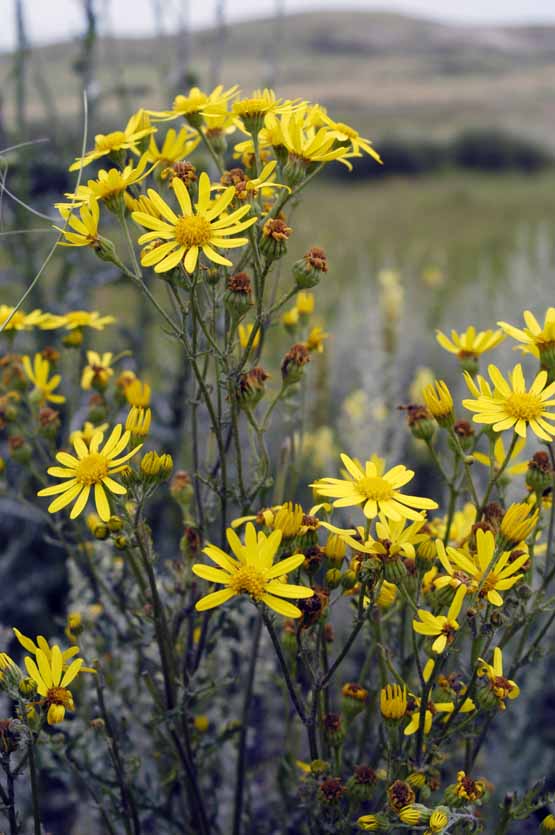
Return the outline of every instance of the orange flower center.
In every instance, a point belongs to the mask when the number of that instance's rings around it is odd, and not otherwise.
[[[60,687],[53,687],[48,690],[46,699],[49,704],[55,704],[64,706],[68,710],[74,710],[74,703],[72,694],[68,689]]]
[[[543,409],[543,404],[540,398],[536,395],[525,392],[514,392],[506,399],[505,410],[510,416],[520,420],[530,421],[541,416]]]
[[[247,593],[255,600],[260,600],[266,591],[266,580],[263,574],[252,565],[244,565],[233,576],[229,582],[229,586],[236,594]]]
[[[179,218],[175,227],[175,238],[178,243],[188,249],[194,246],[201,246],[208,243],[211,239],[212,235],[212,230],[210,222],[203,215],[196,215],[187,217],[183,216]]]
[[[108,460],[105,456],[98,453],[90,453],[80,460],[75,473],[75,477],[78,483],[85,485],[91,485],[101,482],[108,474],[109,469]]]
[[[366,476],[356,481],[356,487],[367,499],[377,501],[375,502],[385,501],[391,498],[393,494],[393,489],[390,483],[383,478]]]

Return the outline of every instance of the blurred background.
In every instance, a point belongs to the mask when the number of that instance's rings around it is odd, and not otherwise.
[[[555,6],[551,0],[465,0],[422,0],[399,3],[285,0],[128,0],[3,0],[0,50],[0,303],[13,304],[35,275],[52,244],[53,203],[74,185],[66,167],[80,153],[83,125],[83,90],[87,91],[90,148],[95,134],[121,128],[137,108],[166,109],[175,94],[197,84],[203,88],[239,83],[246,94],[254,87],[273,86],[282,97],[302,97],[325,105],[333,118],[350,123],[372,141],[385,161],[381,168],[366,156],[349,175],[341,165],[328,165],[324,176],[305,193],[304,210],[292,219],[291,263],[314,244],[328,251],[331,272],[317,291],[317,315],[331,335],[326,352],[313,365],[304,439],[307,460],[302,483],[334,466],[338,447],[364,457],[376,451],[407,462],[421,454],[409,444],[402,418],[391,419],[397,404],[418,398],[418,374],[422,380],[428,367],[457,387],[459,376],[452,357],[442,352],[434,340],[434,328],[494,327],[498,319],[519,323],[525,307],[541,315],[552,300],[555,247]],[[135,292],[122,283],[115,269],[85,251],[67,251],[53,260],[26,307],[58,312],[70,308],[89,308],[116,315],[122,327],[98,335],[93,347],[117,351],[131,346],[146,375],[170,389],[173,358],[166,344],[161,349],[141,315]],[[37,608],[62,611],[64,569],[27,572],[21,549],[38,553],[41,532],[31,525],[22,529],[13,504],[2,503],[5,551],[0,572],[13,589],[24,579],[26,592],[1,602],[0,619],[8,624],[16,606],[19,619],[36,620]],[[503,725],[510,738],[494,743],[495,776],[514,783],[514,751],[519,751],[519,774],[533,777],[554,769],[555,698],[543,688],[541,678],[527,689],[528,710],[517,711],[518,721]],[[424,461],[419,464],[421,483],[413,492],[435,493]],[[168,441],[170,429],[160,400],[158,433]],[[503,369],[515,359],[507,345],[495,359]],[[276,356],[281,356],[291,340],[276,332]],[[539,750],[534,717],[542,716],[544,740]]]

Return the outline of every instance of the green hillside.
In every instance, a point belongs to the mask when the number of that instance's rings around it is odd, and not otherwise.
[[[221,67],[221,79],[228,84],[238,82],[246,88],[274,80],[282,95],[302,96],[325,103],[339,116],[352,118],[375,139],[391,133],[430,135],[441,139],[467,127],[499,127],[554,146],[555,142],[555,27],[510,27],[449,25],[390,13],[306,13],[287,17],[279,25],[268,19],[228,26],[223,44],[216,31],[207,31],[145,39],[99,39],[93,52],[98,93],[95,125],[122,119],[123,114],[141,103],[157,108],[170,98],[184,66],[189,66],[204,84]],[[73,41],[29,50],[26,64],[28,121],[45,122],[67,132],[67,117],[79,113],[83,43]],[[13,123],[15,109],[14,57],[6,54],[0,57],[0,79],[4,96],[4,119],[8,129]]]

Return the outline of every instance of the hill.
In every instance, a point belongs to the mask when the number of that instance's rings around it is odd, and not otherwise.
[[[118,121],[140,102],[157,109],[170,100],[179,76],[178,68],[188,66],[205,85],[219,64],[223,83],[239,82],[246,90],[274,79],[282,96],[302,96],[327,104],[337,117],[351,118],[374,138],[394,134],[415,134],[442,138],[469,127],[497,127],[555,146],[555,26],[482,26],[454,25],[388,13],[328,12],[291,15],[281,21],[261,20],[239,23],[227,27],[224,41],[215,30],[144,39],[103,38],[98,40],[94,54],[98,97],[94,125]],[[67,118],[79,114],[84,50],[81,42],[68,42],[31,49],[27,59],[28,121],[47,122],[52,129],[67,130]],[[14,121],[13,55],[0,55],[0,78],[4,95],[4,118],[8,128]]]

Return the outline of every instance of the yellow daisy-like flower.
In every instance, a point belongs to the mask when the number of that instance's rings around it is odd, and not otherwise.
[[[114,201],[118,198],[131,186],[140,182],[149,174],[151,169],[145,170],[147,162],[146,155],[142,155],[136,166],[131,160],[122,170],[114,168],[108,170],[100,169],[97,179],[90,179],[85,187],[81,185],[77,193],[67,193],[66,197],[77,202],[89,204],[96,200],[102,200],[110,207],[114,206]]]
[[[148,117],[144,110],[140,110],[132,115],[123,131],[115,131],[105,135],[99,134],[95,136],[95,147],[82,157],[76,159],[74,163],[69,167],[69,171],[74,171],[83,168],[98,159],[106,155],[125,150],[129,150],[134,153],[138,153],[137,144],[143,138],[154,133],[156,129],[148,125]]]
[[[496,541],[492,532],[478,529],[476,533],[476,556],[471,556],[467,552],[451,547],[445,548],[441,539],[436,542],[438,557],[448,576],[435,579],[435,588],[459,584],[472,593],[479,592],[480,596],[486,598],[488,602],[495,606],[503,606],[503,598],[499,592],[510,589],[524,576],[519,572],[529,559],[529,555],[525,553],[510,563],[511,551],[504,551],[494,563]]]
[[[415,632],[430,637],[435,637],[432,647],[432,651],[438,654],[442,653],[448,645],[452,643],[456,632],[461,627],[456,619],[460,613],[466,592],[466,587],[462,584],[457,590],[449,608],[447,616],[443,615],[435,615],[423,609],[416,610],[420,620],[413,620],[412,624]]]
[[[192,273],[197,265],[200,251],[212,262],[226,266],[232,266],[232,262],[216,250],[241,247],[248,243],[248,238],[231,237],[253,225],[258,218],[254,217],[243,220],[250,211],[250,205],[243,206],[228,215],[223,214],[235,196],[235,187],[228,187],[215,201],[211,200],[211,186],[209,176],[203,171],[199,179],[198,199],[194,209],[188,192],[181,179],[173,178],[172,184],[181,212],[180,216],[152,189],[148,189],[148,196],[160,212],[161,220],[140,212],[134,212],[132,216],[137,223],[150,230],[139,238],[140,245],[159,239],[164,242],[152,250],[144,249],[141,260],[142,266],[153,267],[155,272],[160,273],[171,270],[181,262],[187,272]]]
[[[275,92],[268,88],[253,90],[250,97],[234,101],[231,108],[232,112],[243,119],[262,115],[264,116],[270,113],[281,113],[290,110],[296,103],[277,98]]]
[[[319,110],[322,122],[330,128],[338,143],[349,146],[351,151],[354,156],[362,156],[363,152],[370,156],[379,163],[384,164],[378,152],[372,146],[370,140],[361,137],[358,131],[346,124],[341,122],[337,122],[330,118],[325,111]]]
[[[361,539],[358,540],[348,536],[344,537],[345,541],[356,551],[363,553],[371,553],[390,558],[400,555],[413,560],[416,555],[416,546],[430,538],[429,534],[420,532],[426,521],[425,517],[421,514],[417,520],[406,526],[407,519],[391,520],[381,514],[376,525],[377,540],[370,537],[364,542],[364,527],[357,528]]]
[[[424,734],[429,734],[432,726],[433,718],[437,713],[452,713],[456,707],[453,702],[434,702],[430,701],[425,712],[424,723]],[[409,736],[417,732],[420,726],[420,711],[421,699],[414,697],[415,708],[410,721],[403,731],[404,735]],[[475,705],[472,699],[466,699],[460,710],[461,713],[467,713],[475,710]]]
[[[437,508],[437,503],[427,498],[402,494],[399,489],[412,480],[414,472],[401,465],[394,467],[386,472],[380,473],[375,462],[370,460],[363,466],[345,454],[341,454],[341,459],[346,469],[348,478],[344,479],[326,477],[311,484],[321,496],[334,498],[333,505],[337,507],[348,507],[363,505],[363,513],[368,519],[372,519],[380,513],[383,517],[396,521],[404,518],[419,520],[422,515],[417,511]]]
[[[30,330],[34,327],[42,327],[43,318],[49,314],[44,314],[39,310],[34,310],[29,315],[20,309],[14,312],[14,308],[3,304],[0,307],[0,331],[9,331]]]
[[[503,464],[507,455],[507,451],[502,436],[499,436],[495,442],[493,450],[493,459],[488,455],[478,452],[473,453],[473,458],[480,463],[495,470],[499,470]],[[528,468],[528,461],[520,461],[507,465],[503,473],[508,476],[517,475],[521,475],[527,472]],[[523,438],[519,438],[515,444],[511,456],[511,460],[517,457],[524,448],[527,441]]]
[[[514,681],[506,679],[503,674],[503,663],[502,650],[497,646],[493,652],[493,665],[489,664],[481,658],[478,659],[477,675],[481,678],[487,677],[490,689],[498,700],[499,709],[506,710],[505,699],[513,700],[519,696],[520,692],[520,688]]]
[[[423,835],[439,835],[449,823],[449,816],[447,807],[439,808],[433,811],[428,822],[429,829]]]
[[[324,344],[329,335],[328,333],[324,331],[321,327],[315,326],[310,331],[305,342],[307,349],[311,352],[320,353],[324,353]]]
[[[422,393],[425,406],[440,425],[447,427],[453,423],[454,417],[454,405],[451,393],[446,383],[442,380],[437,380],[425,387]]]
[[[70,435],[70,442],[73,443],[74,438],[79,438],[89,445],[92,438],[97,431],[104,432],[108,429],[108,423],[104,423],[99,425],[92,424],[94,423],[87,421],[84,424],[82,429],[73,431]]]
[[[99,208],[97,200],[91,200],[89,204],[84,204],[79,207],[79,218],[74,214],[70,208],[60,206],[59,211],[64,221],[66,221],[70,229],[57,226],[52,227],[63,234],[65,240],[59,242],[58,246],[70,246],[74,247],[89,246],[94,247],[98,246],[99,242],[98,226],[99,222]]]
[[[103,432],[97,431],[93,436],[88,447],[78,436],[73,439],[73,446],[77,457],[63,451],[57,453],[56,460],[64,466],[55,466],[48,469],[48,474],[63,479],[62,483],[43,488],[36,495],[41,496],[57,496],[48,507],[49,513],[56,513],[74,501],[70,516],[71,520],[75,518],[85,509],[92,488],[94,488],[94,498],[97,512],[102,521],[108,521],[111,515],[110,506],[105,489],[117,495],[125,495],[128,490],[111,477],[123,469],[126,462],[140,450],[142,444],[122,455],[129,442],[130,432],[123,432],[122,424],[117,424],[102,448]]]
[[[336,147],[336,134],[327,126],[316,128],[307,124],[305,110],[284,113],[279,120],[272,114],[266,117],[266,127],[270,132],[272,144],[277,143],[274,147],[282,146],[292,155],[296,158],[307,163],[318,162],[325,163],[337,160],[344,162],[348,167],[352,167],[347,159],[349,149],[345,147]]]
[[[184,125],[179,132],[172,128],[168,130],[161,147],[158,146],[155,136],[151,136],[149,146],[145,154],[147,161],[157,166],[170,167],[176,162],[185,158],[193,152],[201,140],[200,134]]]
[[[516,346],[525,353],[529,353],[540,360],[542,353],[551,348],[555,342],[555,307],[549,307],[545,314],[543,328],[530,310],[523,311],[523,316],[526,326],[522,329],[516,327],[506,322],[502,321],[497,323],[505,333],[523,344]]]
[[[220,585],[225,585],[224,589],[206,595],[196,603],[196,610],[204,611],[222,604],[237,595],[246,594],[256,603],[261,602],[280,614],[288,618],[297,618],[301,616],[300,608],[282,598],[296,599],[312,597],[313,593],[312,589],[283,582],[283,577],[300,566],[305,560],[304,554],[294,554],[274,564],[274,560],[282,539],[282,531],[275,530],[267,536],[262,532],[257,533],[251,522],[246,525],[244,546],[232,527],[227,529],[227,540],[233,555],[233,557],[214,545],[208,545],[203,551],[219,568],[198,564],[193,565],[192,571],[201,578]]]
[[[555,405],[555,399],[550,399],[555,393],[555,383],[546,386],[548,377],[547,371],[539,371],[527,392],[526,384],[521,365],[517,364],[511,374],[509,383],[503,376],[497,367],[491,364],[488,369],[489,375],[495,389],[491,395],[482,394],[475,400],[469,399],[463,400],[463,406],[471,411],[476,413],[473,418],[474,422],[491,425],[496,433],[512,428],[521,438],[526,438],[528,426],[542,440],[550,442],[555,434],[555,429],[547,421],[555,421],[555,413],[549,410]],[[469,375],[464,375],[467,382]]]
[[[100,354],[94,351],[87,351],[87,365],[83,370],[81,378],[81,387],[85,390],[89,390],[93,387],[105,388],[109,379],[114,373],[111,363],[114,355],[110,352]]]
[[[187,96],[181,94],[176,96],[173,102],[172,109],[168,111],[149,111],[150,115],[157,121],[170,121],[177,118],[182,117],[195,127],[199,127],[203,121],[203,117],[218,114],[227,107],[227,102],[237,94],[238,90],[237,84],[225,91],[223,85],[219,85],[210,93],[205,93],[197,87],[192,87]]]
[[[30,677],[36,685],[38,694],[44,699],[44,703],[48,706],[47,719],[49,725],[58,724],[64,720],[66,710],[74,711],[75,707],[72,692],[67,688],[81,671],[84,661],[80,658],[73,661],[64,672],[63,665],[63,657],[59,645],[53,645],[49,659],[40,648],[36,655],[36,662],[27,655],[24,660],[25,666]]]
[[[18,629],[14,627],[13,631],[18,641],[25,650],[35,656],[41,651],[50,663],[52,655],[52,648],[44,636],[40,635],[36,637],[36,642],[26,636]],[[62,655],[63,669],[66,669],[71,659],[80,652],[79,647],[74,645],[66,650],[62,651]]]
[[[436,330],[436,339],[440,346],[450,353],[454,354],[462,359],[469,357],[477,357],[499,345],[505,338],[505,334],[500,330],[495,330],[477,331],[474,326],[470,326],[463,332],[459,333],[455,330],[451,330],[451,340],[440,330]]]
[[[71,311],[58,318],[62,320],[62,325],[68,330],[81,329],[85,327],[90,328],[97,331],[101,331],[108,325],[116,322],[116,318],[110,315],[102,316],[96,311],[90,311],[79,310],[75,311]]]
[[[30,357],[26,355],[22,358],[23,367],[26,374],[29,379],[34,386],[34,391],[40,395],[40,403],[43,404],[47,402],[57,403],[61,403],[65,402],[65,396],[58,394],[54,394],[54,390],[58,387],[61,381],[61,375],[55,373],[49,380],[50,370],[50,362],[44,358],[41,354],[36,353],[32,364]]]

